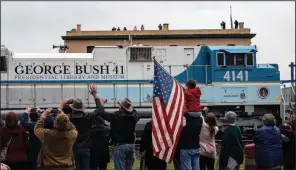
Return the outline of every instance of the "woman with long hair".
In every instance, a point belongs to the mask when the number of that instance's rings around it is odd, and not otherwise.
[[[204,119],[202,126],[202,128],[200,134],[200,146],[201,150],[200,155],[200,169],[203,170],[214,170],[214,167],[216,155],[215,135],[216,135],[218,131],[217,123],[215,117],[216,116],[212,113],[208,113]]]

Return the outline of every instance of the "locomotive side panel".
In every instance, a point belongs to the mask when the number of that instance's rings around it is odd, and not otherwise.
[[[66,58],[40,58],[27,54],[27,58],[15,57],[10,60],[9,81],[1,80],[5,83],[8,83],[9,91],[8,101],[2,101],[0,106],[8,106],[8,108],[23,107],[26,105],[45,105],[43,106],[56,105],[63,98],[67,98],[71,97],[80,98],[89,106],[94,106],[94,102],[90,97],[88,93],[88,84],[93,83],[98,84],[100,95],[107,98],[108,101],[107,106],[116,106],[116,101],[126,97],[130,98],[134,105],[139,106],[150,106],[149,100],[152,96],[152,84],[149,82],[153,75],[152,60],[146,61],[139,60],[135,61],[131,61],[131,55],[129,50],[117,48],[95,48],[93,54],[88,54],[82,58],[79,55]],[[245,71],[252,72],[257,69],[265,77],[264,81],[270,80],[271,81],[278,78],[275,74],[278,70],[272,66],[263,67],[255,67],[256,62],[255,53],[254,51],[253,66],[245,67],[226,67],[216,66],[217,58],[217,54],[222,47],[218,48],[208,47],[151,47],[151,55],[163,65],[179,82],[184,84],[189,79],[194,79],[202,88],[202,93],[201,102],[205,105],[249,105],[262,104],[279,104],[280,93],[279,84],[266,84],[266,88],[260,89],[263,83],[253,81],[260,81],[253,78],[257,75],[248,73],[249,77],[245,76]],[[254,47],[245,47],[240,52],[249,52]],[[233,47],[232,51],[226,47],[222,48],[228,50],[228,53],[235,52]],[[263,96],[268,94],[268,97],[258,97],[259,91]],[[2,91],[7,91],[6,87],[2,85]],[[233,71],[237,81],[233,81]],[[242,48],[236,46],[236,50]],[[30,55],[31,61],[27,61]],[[222,61],[226,60],[226,55]],[[203,84],[213,84],[211,85],[201,85]],[[53,72],[56,74],[47,74]]]

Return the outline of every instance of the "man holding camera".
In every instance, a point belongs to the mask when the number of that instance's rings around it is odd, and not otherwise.
[[[34,132],[40,141],[42,146],[38,156],[38,167],[40,167],[44,170],[71,170],[75,167],[73,159],[73,151],[72,149],[78,134],[76,129],[70,121],[68,116],[61,110],[58,111],[60,112],[57,116],[54,121],[54,129],[44,129],[44,122],[48,115],[52,114],[52,109],[50,108],[43,112],[35,127]]]

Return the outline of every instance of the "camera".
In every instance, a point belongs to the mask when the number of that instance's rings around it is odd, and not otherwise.
[[[52,114],[56,114],[60,112],[59,111],[57,108],[53,108],[51,112]]]

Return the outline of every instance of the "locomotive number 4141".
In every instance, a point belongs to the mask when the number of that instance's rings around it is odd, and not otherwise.
[[[223,79],[224,78],[227,81],[248,81],[248,71],[227,71],[224,75]]]

